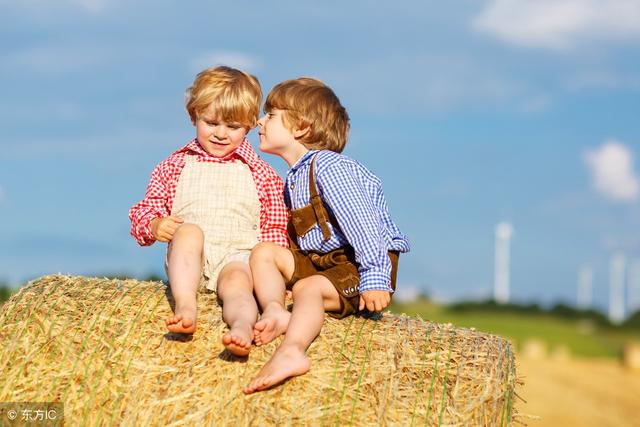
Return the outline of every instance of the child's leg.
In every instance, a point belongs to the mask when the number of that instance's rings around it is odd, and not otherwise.
[[[256,345],[266,344],[285,332],[287,328],[291,314],[285,308],[285,279],[291,279],[295,265],[293,256],[289,250],[273,243],[267,242],[261,242],[252,250],[250,262],[252,274],[254,281],[254,290],[259,304],[263,311],[261,319],[254,326],[254,338]]]
[[[293,290],[294,304],[290,322],[283,341],[270,359],[244,390],[247,394],[266,389],[283,381],[288,378],[306,373],[310,367],[310,361],[304,354],[311,343],[319,333],[323,323],[325,311],[336,311],[340,309],[340,301],[338,292],[330,281],[325,276],[315,275],[301,280],[294,285]]]
[[[225,347],[232,353],[238,356],[246,356],[250,351],[253,335],[253,328],[258,316],[258,307],[253,295],[253,286],[251,274],[248,264],[241,262],[231,262],[222,269],[218,279],[217,293],[223,304],[223,318],[229,327],[229,332],[223,336],[222,341]]]
[[[196,302],[196,292],[202,273],[202,262],[204,242],[204,236],[201,229],[197,225],[191,224],[184,224],[177,229],[169,246],[168,255],[168,273],[171,290],[175,301],[175,312],[173,316],[166,320],[167,329],[172,332],[181,333],[193,333],[196,328],[197,307]]]

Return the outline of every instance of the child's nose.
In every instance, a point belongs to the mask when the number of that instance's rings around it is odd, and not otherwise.
[[[264,126],[264,123],[266,116],[265,114],[264,116],[260,117],[257,122],[258,125],[260,126]]]
[[[214,129],[214,136],[219,139],[223,139],[225,138],[227,133],[226,126],[216,126]]]

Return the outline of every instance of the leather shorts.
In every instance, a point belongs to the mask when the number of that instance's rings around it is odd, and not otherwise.
[[[360,295],[359,291],[360,277],[358,270],[358,265],[355,261],[355,255],[351,247],[337,249],[325,254],[303,251],[296,249],[290,249],[294,258],[295,265],[293,275],[287,283],[287,289],[291,289],[296,282],[307,277],[318,275],[326,277],[333,285],[338,292],[340,300],[341,310],[334,312],[326,312],[333,318],[343,318],[358,312],[359,300]],[[392,265],[391,278],[391,287],[395,291],[399,251],[389,251],[389,257]]]

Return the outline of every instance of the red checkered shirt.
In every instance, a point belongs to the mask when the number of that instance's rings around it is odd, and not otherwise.
[[[178,150],[156,166],[152,174],[144,199],[132,207],[128,213],[132,223],[131,228],[131,234],[139,244],[145,246],[153,244],[155,240],[150,227],[150,222],[155,218],[169,216],[171,211],[176,192],[178,181],[185,164],[185,156],[195,154],[200,162],[226,163],[238,159],[248,165],[255,183],[260,203],[260,218],[261,240],[273,242],[288,248],[288,241],[286,229],[288,217],[288,213],[283,198],[283,182],[274,169],[257,155],[249,142],[245,139],[237,149],[228,156],[223,158],[215,157],[206,152],[195,138],[184,147]]]

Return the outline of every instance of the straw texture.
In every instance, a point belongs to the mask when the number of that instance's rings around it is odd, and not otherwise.
[[[241,390],[273,353],[280,339],[262,347],[254,347],[247,359],[237,359],[225,351],[220,339],[227,330],[214,295],[198,295],[198,329],[189,342],[165,331],[164,320],[172,314],[170,294],[162,283],[47,275],[30,283],[0,308],[0,401],[63,401],[66,425],[352,425],[430,425],[512,425],[514,417],[515,360],[510,343],[497,336],[387,313],[378,321],[355,316],[342,320],[327,318],[323,330],[308,350],[312,371],[265,392],[245,396]]]

